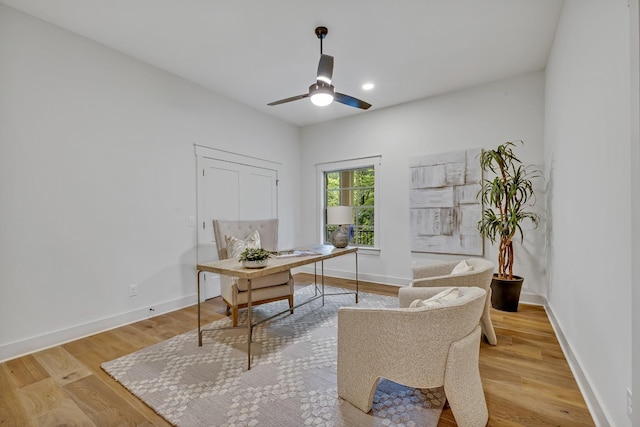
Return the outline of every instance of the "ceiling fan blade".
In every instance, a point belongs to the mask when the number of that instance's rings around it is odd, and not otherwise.
[[[371,104],[353,97],[341,93],[335,92],[335,101],[349,106],[358,108],[366,110],[371,107]]]
[[[330,55],[322,54],[319,62],[317,76],[317,81],[322,81],[328,84],[331,84],[333,69],[334,58]]]
[[[273,106],[297,100],[309,97],[309,96],[308,92],[307,94],[299,95],[292,97],[272,102],[266,105],[270,106]]]

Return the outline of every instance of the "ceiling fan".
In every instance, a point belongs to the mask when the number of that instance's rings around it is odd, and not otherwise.
[[[329,55],[323,54],[322,43],[328,32],[327,27],[316,27],[315,33],[320,41],[320,52],[321,56],[319,62],[317,74],[317,81],[309,87],[309,92],[306,94],[299,95],[272,102],[266,105],[273,106],[309,97],[314,104],[318,106],[325,106],[334,101],[350,106],[366,110],[371,107],[371,104],[353,97],[335,91],[335,87],[331,83],[334,58]]]

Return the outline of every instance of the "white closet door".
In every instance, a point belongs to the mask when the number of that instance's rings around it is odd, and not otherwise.
[[[277,171],[257,166],[230,161],[198,157],[198,262],[205,262],[218,259],[215,239],[212,226],[213,219],[242,220],[277,218]],[[201,285],[202,294],[205,299],[220,295],[218,275],[207,273]],[[247,164],[252,160],[248,158]]]
[[[237,219],[250,220],[277,218],[277,178],[276,171],[245,166],[245,170],[241,173],[241,177],[239,205],[240,207]]]

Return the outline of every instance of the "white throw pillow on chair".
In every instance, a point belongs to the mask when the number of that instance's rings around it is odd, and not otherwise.
[[[467,264],[466,260],[462,260],[455,266],[450,275],[454,275],[469,272],[473,270],[473,266]]]
[[[430,298],[424,300],[420,299],[414,300],[409,306],[409,308],[434,307],[442,306],[460,297],[460,292],[458,287],[451,287],[440,292]]]
[[[227,258],[235,258],[239,257],[244,250],[248,248],[256,249],[261,247],[261,244],[259,232],[255,230],[245,239],[240,239],[233,236],[225,235],[225,239],[227,250]]]

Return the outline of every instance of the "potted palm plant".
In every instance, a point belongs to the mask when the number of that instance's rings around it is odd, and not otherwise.
[[[483,151],[480,155],[480,164],[483,171],[495,174],[493,179],[483,178],[477,196],[483,204],[482,217],[478,224],[478,228],[483,237],[487,237],[494,244],[498,241],[498,272],[494,274],[491,286],[492,292],[492,304],[494,308],[505,311],[517,311],[522,285],[524,278],[513,274],[514,258],[513,240],[519,233],[521,243],[524,237],[521,225],[525,220],[529,220],[537,227],[539,216],[529,209],[535,204],[533,180],[542,176],[538,170],[532,170],[524,166],[514,153],[513,149],[518,141],[504,142],[493,150]]]

